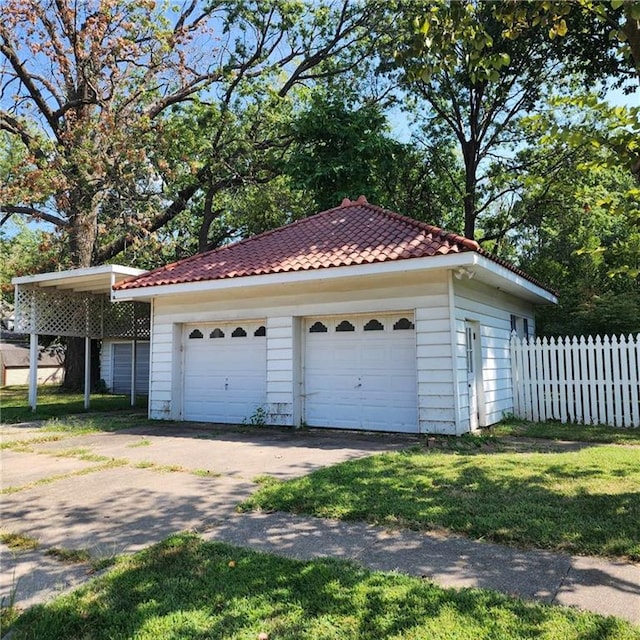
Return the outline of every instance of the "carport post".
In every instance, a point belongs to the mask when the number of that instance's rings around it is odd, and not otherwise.
[[[30,333],[30,349],[29,372],[29,395],[28,400],[32,411],[35,412],[37,405],[37,375],[38,353],[38,335],[35,333]]]
[[[84,378],[84,406],[85,410],[89,408],[90,404],[90,395],[91,373],[91,337],[85,337],[85,360],[84,367],[85,365]]]
[[[135,408],[136,400],[136,371],[137,349],[137,342],[135,338],[132,343],[131,373],[131,406]]]

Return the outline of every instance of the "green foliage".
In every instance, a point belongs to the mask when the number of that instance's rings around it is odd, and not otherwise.
[[[276,557],[218,543],[205,543],[192,534],[180,534],[133,556],[121,558],[112,570],[82,589],[26,611],[13,626],[13,640],[48,640],[79,637],[107,640],[171,638],[177,640],[212,638],[244,639],[262,637],[286,640],[352,640],[368,638],[387,639],[509,638],[515,640],[534,637],[544,640],[576,640],[587,637],[605,640],[638,640],[638,631],[626,622],[560,607],[528,603],[482,589],[444,590],[427,581],[395,573],[370,572],[351,563],[323,559],[305,562]]]
[[[66,244],[66,256],[75,267],[103,263],[127,250],[126,259],[136,259],[140,244],[149,244],[145,257],[151,256],[159,242],[181,242],[180,233],[156,235],[201,196],[206,202],[223,192],[265,183],[280,172],[274,170],[290,139],[282,125],[293,107],[289,97],[300,85],[330,78],[355,67],[370,48],[369,29],[373,11],[370,7],[286,0],[208,3],[198,2],[169,8],[166,3],[115,0],[103,6],[96,0],[75,4],[69,0],[43,5],[36,0],[7,0],[3,6],[5,19],[0,28],[3,44],[0,53],[5,63],[0,102],[0,128],[9,138],[8,152],[0,155],[0,172],[13,178],[0,184],[0,211],[9,215],[24,215],[51,223]],[[206,249],[211,217],[205,208],[197,247]]]
[[[432,448],[379,455],[319,470],[301,479],[264,485],[245,503],[243,507],[302,513],[319,517],[366,521],[371,523],[425,530],[443,528],[473,537],[513,545],[534,547],[581,554],[640,558],[640,534],[636,525],[640,515],[638,447],[600,446],[562,452],[502,451],[499,445],[441,451]]]
[[[0,294],[3,300],[13,302],[14,286],[10,283],[13,277],[54,270],[64,262],[64,258],[61,254],[61,247],[53,234],[37,229],[30,228],[26,223],[18,219],[12,226],[0,227]]]
[[[359,108],[350,109],[340,100],[336,99],[316,100],[293,121],[295,145],[287,165],[287,170],[299,188],[312,195],[319,209],[323,210],[338,206],[344,197],[354,198],[364,193],[371,202],[384,203],[384,195],[380,178],[392,170],[402,146],[387,136],[388,121],[378,105],[366,105]]]
[[[608,109],[592,98],[551,101],[549,112],[530,118],[524,123],[538,139],[537,148],[522,152],[521,162],[528,167],[521,199],[517,207],[526,223],[515,239],[521,267],[560,292],[559,307],[540,309],[537,330],[544,335],[634,333],[640,331],[640,234],[637,184],[628,170],[620,165],[620,154],[609,145],[598,143],[609,135],[617,139],[627,131],[629,112],[623,109]]]
[[[428,149],[419,148],[413,143],[402,143],[391,137],[389,119],[379,104],[351,104],[347,101],[316,92],[307,108],[293,120],[294,141],[285,168],[295,186],[313,199],[316,205],[315,210],[325,210],[339,205],[343,198],[355,199],[364,194],[370,202],[434,224],[453,223],[457,196],[448,179],[452,174],[460,177],[460,168],[449,141],[435,135]],[[399,117],[407,117],[403,112]]]

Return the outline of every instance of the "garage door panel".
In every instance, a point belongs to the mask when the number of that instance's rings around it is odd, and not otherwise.
[[[305,420],[311,426],[330,426],[334,427],[404,431],[417,431],[417,401],[415,332],[410,314],[393,317],[358,316],[343,318],[308,319],[305,324],[305,357],[304,370],[305,392]],[[408,319],[398,325],[411,327],[404,330],[393,330],[400,317]],[[353,327],[354,331],[336,331],[340,327]],[[320,324],[328,329],[322,332],[317,331]]]
[[[183,417],[188,420],[236,423],[241,423],[266,404],[266,337],[261,335],[261,323],[233,322],[227,323],[188,325],[184,331],[184,363]],[[189,338],[195,332],[203,338]]]

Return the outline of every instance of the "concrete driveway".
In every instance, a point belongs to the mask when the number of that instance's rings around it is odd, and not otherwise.
[[[188,530],[203,532],[224,524],[234,513],[236,505],[256,489],[255,478],[266,474],[282,479],[300,476],[320,467],[381,452],[405,448],[416,442],[409,436],[358,434],[323,430],[299,431],[275,428],[240,428],[195,424],[150,424],[120,431],[77,435],[54,433],[20,425],[0,427],[1,441],[15,445],[2,451],[2,532],[21,533],[39,540],[38,551],[14,554],[1,544],[0,598],[6,603],[15,589],[17,605],[28,606],[86,578],[88,566],[64,564],[45,554],[53,547],[87,550],[95,559],[130,552],[161,540],[174,532]]]

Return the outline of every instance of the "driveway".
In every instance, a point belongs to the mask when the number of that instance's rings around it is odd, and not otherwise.
[[[120,431],[82,435],[58,434],[22,426],[2,426],[0,431],[4,444],[21,440],[21,445],[2,450],[2,532],[21,533],[39,540],[38,551],[13,554],[2,544],[2,571],[0,577],[0,597],[6,603],[15,589],[17,605],[28,606],[86,578],[88,566],[63,564],[43,552],[53,547],[87,551],[97,559],[137,550],[167,537],[170,533],[186,530],[204,532],[224,524],[234,514],[236,505],[256,489],[256,477],[268,475],[283,479],[300,476],[327,465],[380,452],[405,448],[416,441],[409,436],[352,433],[336,431],[229,427],[186,423],[161,425],[151,424]]]

